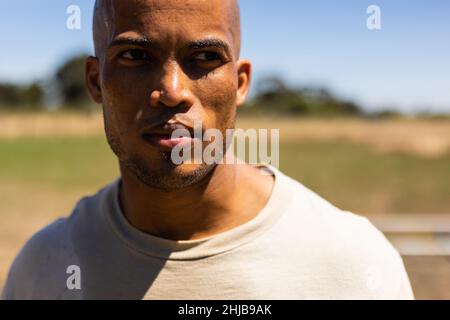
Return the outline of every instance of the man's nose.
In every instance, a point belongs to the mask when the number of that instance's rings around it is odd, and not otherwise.
[[[156,107],[163,106],[172,108],[182,106],[185,108],[191,107],[194,103],[192,94],[186,82],[188,81],[186,76],[183,71],[177,63],[172,63],[166,65],[162,70],[158,84],[151,94],[150,100],[152,107]]]

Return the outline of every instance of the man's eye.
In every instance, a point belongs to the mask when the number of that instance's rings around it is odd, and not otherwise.
[[[196,55],[193,60],[198,61],[209,61],[220,60],[220,56],[218,53],[214,52],[203,52],[201,53]]]
[[[134,49],[132,50],[128,50],[124,52],[120,55],[120,57],[128,60],[147,60],[149,59],[149,55],[144,51],[142,50]]]

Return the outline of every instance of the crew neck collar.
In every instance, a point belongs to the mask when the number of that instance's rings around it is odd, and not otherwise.
[[[139,230],[130,224],[121,210],[119,203],[119,188],[121,181],[121,177],[112,183],[107,189],[102,200],[102,211],[116,235],[129,246],[143,254],[167,260],[189,260],[200,259],[215,255],[232,250],[254,239],[267,230],[274,224],[279,216],[283,213],[290,199],[290,193],[285,190],[287,181],[287,177],[276,168],[272,166],[263,164],[255,166],[262,170],[267,170],[274,175],[275,179],[271,194],[266,204],[260,212],[251,220],[232,229],[202,239],[194,240],[175,241],[162,238],[151,235]]]

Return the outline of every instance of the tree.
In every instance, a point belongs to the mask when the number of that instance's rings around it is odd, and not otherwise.
[[[84,66],[86,55],[80,55],[69,60],[60,67],[56,73],[56,79],[61,90],[62,102],[65,107],[78,108],[86,108],[89,104],[89,97],[85,85]]]
[[[42,88],[39,84],[35,83],[32,83],[31,85],[25,88],[24,89],[22,93],[25,105],[31,108],[38,108],[42,107],[43,104],[44,92]]]
[[[352,102],[343,100],[335,96],[328,90],[324,88],[299,88],[291,87],[279,77],[272,76],[261,80],[257,83],[256,90],[256,94],[247,105],[247,107],[238,111],[242,113],[259,113],[283,115],[305,115],[324,116],[347,115],[361,115],[362,112],[359,106]]]
[[[12,84],[8,84],[4,83],[5,84],[0,84],[0,105],[4,108],[10,108],[16,106],[20,104],[20,88],[17,86]]]
[[[0,107],[10,109],[34,109],[41,108],[43,105],[44,92],[40,84],[36,82],[29,85],[5,84],[0,84]]]

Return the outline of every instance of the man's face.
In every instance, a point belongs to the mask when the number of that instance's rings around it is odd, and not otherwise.
[[[192,129],[195,123],[201,123],[203,132],[210,128],[219,129],[225,138],[225,129],[234,128],[236,107],[244,102],[248,89],[250,66],[248,62],[238,60],[240,41],[239,29],[236,25],[236,10],[234,1],[209,0],[105,1],[96,16],[97,29],[94,34],[98,59],[89,58],[86,65],[88,88],[95,101],[103,104],[105,128],[109,144],[122,164],[148,186],[169,190],[178,189],[200,181],[213,169],[214,165],[198,164],[187,164],[175,165],[171,159],[171,148],[164,144],[164,135],[178,126]],[[164,127],[168,123],[174,126]],[[208,144],[204,141],[203,148]]]

